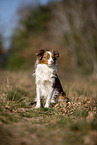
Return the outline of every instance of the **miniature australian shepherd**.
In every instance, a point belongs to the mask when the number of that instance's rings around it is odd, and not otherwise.
[[[59,54],[56,50],[48,51],[44,49],[39,49],[41,50],[38,50],[36,54],[37,58],[35,65],[35,75],[36,91],[36,97],[35,102],[36,100],[36,107],[34,108],[40,108],[41,106],[41,98],[44,98],[45,102],[44,108],[49,108],[50,104],[52,104],[56,103],[60,101],[64,101],[68,102],[69,99],[66,97],[66,93],[64,92],[59,79],[57,73],[57,60],[59,56]]]

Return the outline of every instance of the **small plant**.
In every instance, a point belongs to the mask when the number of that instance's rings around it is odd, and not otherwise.
[[[9,91],[7,95],[7,100],[14,101],[19,101],[20,102],[24,100],[24,98],[22,98],[22,96],[18,93],[14,91]]]

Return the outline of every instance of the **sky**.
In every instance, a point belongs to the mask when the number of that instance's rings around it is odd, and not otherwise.
[[[35,2],[40,2],[42,4],[46,4],[48,0],[0,0],[0,32],[2,35],[4,39],[3,38],[4,42],[3,40],[3,47],[4,45],[5,49],[8,49],[10,45],[10,39],[13,33],[13,31],[16,26],[18,20],[17,11],[20,5],[30,4],[34,5]]]

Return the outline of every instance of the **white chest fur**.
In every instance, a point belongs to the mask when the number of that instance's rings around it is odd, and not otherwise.
[[[38,64],[36,68],[35,74],[36,78],[36,83],[42,82],[41,83],[44,81],[52,81],[52,77],[55,72],[56,74],[57,69],[56,71],[56,66],[50,67],[49,67],[45,64]]]
[[[45,64],[38,64],[36,68],[35,74],[36,78],[36,86],[38,89],[39,93],[41,97],[43,96],[45,98],[49,97],[48,96],[49,93],[51,96],[52,90],[53,90],[52,85],[54,81],[54,78],[52,78],[53,74],[56,73],[56,66],[49,67]]]

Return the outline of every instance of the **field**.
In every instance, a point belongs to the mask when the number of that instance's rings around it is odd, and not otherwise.
[[[0,74],[0,145],[33,145],[31,144],[40,145],[44,144],[48,145],[52,145],[56,144],[57,145],[72,145],[70,144],[79,145],[97,145],[97,81],[89,76],[83,76],[67,74],[60,74],[60,78],[64,89],[71,101],[68,104],[64,103],[59,103],[52,107],[47,110],[43,109],[44,108],[39,109],[35,109],[34,106],[29,103],[35,98],[35,88],[34,79],[31,74],[33,73],[30,71],[11,72],[1,71]]]

